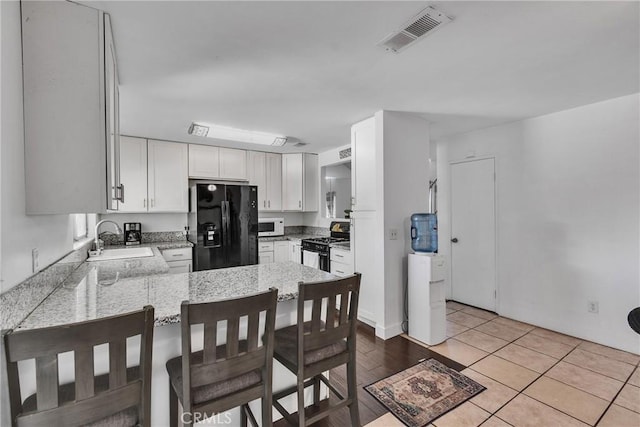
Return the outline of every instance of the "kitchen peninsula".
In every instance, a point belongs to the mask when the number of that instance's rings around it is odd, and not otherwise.
[[[152,373],[152,425],[166,426],[169,414],[168,378],[165,367],[166,360],[181,354],[180,305],[182,301],[203,302],[240,297],[267,290],[273,287],[278,289],[278,300],[276,328],[292,325],[296,320],[296,301],[299,282],[307,282],[337,278],[332,274],[292,262],[286,262],[211,270],[189,273],[150,275],[120,279],[115,282],[103,282],[99,280],[100,263],[89,263],[85,262],[60,286],[35,309],[16,329],[29,329],[53,326],[94,319],[137,310],[146,305],[153,305],[155,309],[155,322]],[[274,366],[274,391],[295,383],[295,377],[276,362]],[[73,380],[73,362],[64,363],[61,359],[60,368],[60,383]],[[108,351],[96,349],[96,374],[100,373],[101,365],[105,370],[108,363]],[[295,408],[295,399],[285,403],[289,410]],[[138,354],[127,354],[128,360],[133,363]],[[233,419],[239,416],[236,410],[231,412]],[[130,261],[121,260],[122,268]],[[227,334],[219,333],[218,337],[224,338]],[[114,261],[108,261],[112,270]]]

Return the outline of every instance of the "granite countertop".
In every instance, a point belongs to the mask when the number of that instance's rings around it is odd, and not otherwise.
[[[293,262],[273,263],[187,273],[154,275],[125,278],[121,277],[113,284],[100,282],[100,264],[110,261],[83,263],[59,288],[49,296],[19,325],[17,329],[33,329],[95,319],[141,309],[144,305],[153,305],[155,309],[155,326],[180,322],[180,305],[182,301],[203,302],[239,297],[267,290],[272,287],[278,288],[278,301],[292,300],[297,297],[298,283],[332,279],[337,277],[329,273]],[[137,260],[126,260],[132,262]]]

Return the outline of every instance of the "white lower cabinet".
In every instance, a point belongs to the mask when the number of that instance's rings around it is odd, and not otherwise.
[[[289,241],[273,241],[271,242],[259,242],[258,248],[259,248],[258,258],[259,260],[259,264],[263,264],[277,262],[284,262],[289,260]]]
[[[259,241],[258,246],[258,260],[259,264],[265,264],[274,262],[274,242],[263,242]]]
[[[290,241],[289,244],[290,257],[289,260],[294,262],[301,263],[301,244],[299,240],[297,241]]]
[[[274,244],[274,262],[284,262],[289,260],[289,241],[275,241]]]
[[[162,254],[169,267],[169,272],[173,274],[176,273],[187,273],[192,271],[192,248],[176,248],[174,249],[166,249],[161,251]]]
[[[330,272],[338,276],[342,277],[350,275],[354,273],[352,252],[349,250],[338,248],[331,248],[330,253]]]

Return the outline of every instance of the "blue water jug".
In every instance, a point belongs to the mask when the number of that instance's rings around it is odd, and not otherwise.
[[[438,248],[437,239],[437,221],[436,214],[426,213],[416,213],[411,216],[411,237],[412,249],[416,252],[437,252]]]

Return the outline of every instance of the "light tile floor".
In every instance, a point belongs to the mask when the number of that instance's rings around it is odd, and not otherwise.
[[[447,301],[447,340],[440,345],[426,347],[469,367],[461,372],[484,385],[486,390],[433,422],[429,427],[454,427],[552,426],[640,427],[640,356],[540,328],[451,301]],[[389,412],[366,427],[387,427],[404,426]]]

